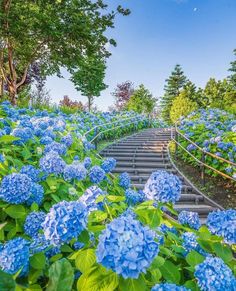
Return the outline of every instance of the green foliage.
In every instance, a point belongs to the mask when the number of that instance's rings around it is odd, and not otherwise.
[[[156,99],[154,98],[153,97],[149,90],[143,85],[140,85],[134,92],[126,104],[126,108],[129,110],[134,111],[138,113],[141,113],[148,114],[152,113],[156,104]]]
[[[170,77],[166,80],[166,84],[164,88],[165,93],[161,100],[162,116],[164,120],[165,121],[169,123],[170,123],[170,111],[172,104],[173,100],[180,94],[181,89],[183,89],[184,85],[185,85],[187,80],[181,67],[178,63],[174,69],[171,73]]]
[[[231,65],[231,66],[229,70],[231,73],[231,75],[229,77],[230,81],[236,91],[236,60],[235,60],[230,63]],[[233,52],[235,57],[236,57],[236,50],[235,48]]]
[[[196,102],[191,101],[187,96],[186,91],[183,90],[173,101],[170,112],[170,118],[172,122],[173,123],[174,123],[179,120],[180,117],[184,117],[186,116],[193,111],[197,109],[197,105]]]

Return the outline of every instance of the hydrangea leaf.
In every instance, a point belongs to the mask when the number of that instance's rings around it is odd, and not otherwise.
[[[12,276],[0,270],[0,290],[15,291],[16,284]]]
[[[125,200],[125,197],[123,196],[107,195],[109,196],[106,196],[107,199],[112,202],[120,202]]]
[[[19,138],[14,136],[8,135],[4,135],[0,137],[0,143],[6,143],[10,144],[15,141],[21,139]]]
[[[196,282],[192,280],[187,281],[184,285],[184,286],[190,290],[195,291],[200,291],[200,288],[198,287]]]
[[[78,252],[77,251],[77,256],[75,262],[76,268],[80,270],[83,273],[89,270],[96,262],[96,258],[95,253],[93,249],[85,249],[87,250],[82,250]]]
[[[72,267],[69,261],[64,258],[60,260],[53,263],[49,269],[49,281],[48,286],[46,290],[49,291],[71,290],[74,279],[74,272]],[[62,288],[63,285],[63,290]]]
[[[34,255],[30,258],[30,264],[34,269],[39,270],[44,268],[46,263],[46,258],[44,254],[43,253],[39,253]]]
[[[193,267],[194,267],[199,264],[203,262],[205,258],[197,252],[193,250],[194,251],[188,252],[190,253],[186,256],[186,260],[189,265]]]
[[[215,243],[214,243],[212,247],[217,256],[221,258],[226,262],[228,262],[232,260],[233,258],[232,252],[230,248],[222,244],[222,243],[217,242]]]
[[[22,218],[26,215],[26,211],[24,207],[25,206],[19,205],[12,205],[8,207],[5,210],[6,213],[11,217],[16,219],[21,218]]]
[[[160,267],[160,272],[161,270],[162,275],[167,282],[170,282],[178,284],[180,280],[180,273],[177,266],[170,261],[166,260],[164,264]]]
[[[148,290],[148,289],[142,276],[141,276],[137,279],[124,279],[121,277],[119,281],[119,286],[121,290],[128,291],[144,291]]]

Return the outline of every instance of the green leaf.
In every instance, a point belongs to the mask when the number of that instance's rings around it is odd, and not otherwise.
[[[163,265],[165,261],[165,259],[159,256],[157,256],[153,261],[150,267],[151,270],[156,269]]]
[[[16,284],[12,276],[0,270],[0,290],[3,291],[14,291],[16,286]]]
[[[184,286],[188,289],[194,291],[198,291],[201,289],[196,285],[198,284],[194,281],[190,280],[186,282],[185,282]]]
[[[223,259],[226,263],[232,260],[233,259],[233,255],[231,249],[225,245],[221,244],[223,243],[215,242],[217,243],[214,243],[212,247],[217,256]]]
[[[77,283],[77,290],[80,291],[111,291],[115,290],[118,286],[118,278],[117,274],[112,272],[113,271],[108,271],[107,272],[105,268],[99,266],[91,269],[83,274],[82,274]]]
[[[148,289],[142,276],[141,276],[137,279],[125,279],[121,277],[120,276],[119,284],[120,290],[125,291],[143,291],[148,290]]]
[[[193,250],[194,251],[192,251],[186,256],[186,260],[187,262],[190,266],[194,267],[199,264],[203,262],[205,258],[205,257],[201,255],[197,252]]]
[[[7,143],[9,144],[15,141],[21,139],[19,138],[14,136],[8,135],[4,135],[0,137],[0,143]]]
[[[24,206],[20,205],[12,205],[8,207],[5,210],[6,213],[11,217],[16,219],[19,218],[23,218],[26,214],[26,212]]]
[[[179,283],[180,279],[180,273],[177,266],[172,263],[172,262],[167,260],[160,268],[162,275],[166,281],[171,282],[177,284]]]
[[[101,211],[94,211],[90,214],[89,219],[89,221],[94,222],[100,222],[105,220],[108,216],[109,215],[105,212]]]
[[[69,261],[64,258],[60,260],[53,263],[49,269],[49,281],[48,286],[46,290],[49,291],[68,291],[72,289],[72,287],[74,279],[74,272],[72,267]]]
[[[108,195],[106,197],[109,201],[114,202],[118,202],[125,201],[125,197],[123,196]]]
[[[44,269],[46,262],[46,258],[44,254],[42,253],[36,253],[38,254],[34,254],[30,259],[30,265],[35,269],[39,270]]]
[[[82,273],[86,272],[96,263],[96,259],[95,252],[93,249],[85,249],[87,250],[82,250],[77,252],[77,254],[75,262],[76,268],[80,270]]]

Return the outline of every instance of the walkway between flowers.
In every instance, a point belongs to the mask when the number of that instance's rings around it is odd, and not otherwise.
[[[174,208],[179,212],[183,210],[198,212],[203,223],[209,213],[219,207],[212,201],[195,188],[184,176],[175,169],[170,160],[167,147],[170,140],[170,131],[165,129],[148,129],[124,138],[102,150],[100,154],[104,157],[114,157],[117,161],[117,165],[113,173],[117,173],[128,172],[134,187],[138,190],[142,190],[151,173],[158,170],[164,170],[170,173],[176,174],[181,179],[183,184],[181,198],[176,204]]]

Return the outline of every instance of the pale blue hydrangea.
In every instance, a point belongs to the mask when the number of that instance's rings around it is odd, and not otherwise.
[[[89,169],[91,167],[92,163],[92,161],[90,157],[86,157],[83,162],[86,169]]]
[[[200,228],[201,224],[198,213],[197,212],[185,211],[181,211],[178,216],[178,220],[180,224],[187,225],[191,228],[198,230]]]
[[[69,148],[72,144],[73,143],[73,139],[71,135],[69,134],[67,135],[63,137],[62,136],[61,143],[65,144],[65,146]]]
[[[32,181],[37,183],[38,182],[40,181],[40,172],[41,174],[40,170],[31,165],[25,165],[27,166],[23,166],[20,171],[21,174],[26,174]]]
[[[78,241],[73,244],[73,248],[76,250],[78,250],[82,249],[85,245],[84,243]]]
[[[143,191],[136,191],[131,189],[127,189],[125,192],[126,202],[129,206],[133,206],[137,204],[141,203],[145,201],[145,193],[144,195]]]
[[[27,215],[27,216],[25,220],[24,226],[24,230],[27,235],[31,237],[33,237],[37,236],[39,231],[42,230],[42,223],[44,222],[46,215],[45,213],[41,211],[39,212],[34,211]]]
[[[43,228],[45,237],[51,244],[56,246],[60,245],[64,243],[68,243],[72,239],[78,237],[81,232],[85,229],[87,221],[87,214],[86,207],[82,203],[75,201],[70,202],[62,201],[52,206],[52,207],[47,215],[45,220],[43,224]]]
[[[83,143],[84,151],[87,152],[95,149],[95,145],[91,143],[86,140],[84,140]]]
[[[14,141],[14,144],[19,145],[23,143],[25,143],[31,139],[33,138],[33,130],[32,132],[31,128],[15,128],[12,133],[12,135],[20,139],[16,141]]]
[[[52,138],[48,136],[45,136],[40,139],[40,143],[43,145],[48,145],[52,143],[53,141],[53,139]]]
[[[4,163],[5,159],[3,155],[1,153],[0,155],[0,163]]]
[[[131,184],[131,180],[129,174],[126,172],[125,172],[119,175],[119,184],[122,188],[127,189],[129,188]]]
[[[50,151],[54,151],[55,152],[59,154],[57,155],[65,155],[67,150],[67,147],[63,144],[57,142],[53,142],[47,145],[46,146],[44,150],[45,155],[46,154],[50,152]]]
[[[40,206],[42,204],[44,196],[44,189],[41,185],[36,183],[32,183],[32,186],[30,192],[30,196],[27,200],[26,203],[29,207],[30,206],[34,203],[38,204]]]
[[[147,199],[159,201],[165,203],[174,203],[180,199],[182,184],[180,180],[176,175],[170,174],[168,172],[164,171],[155,171],[157,172],[153,172],[145,185],[144,189],[144,193],[146,194]]]
[[[85,179],[87,175],[87,171],[83,163],[80,163],[76,161],[69,165],[65,166],[63,173],[63,176],[66,181],[70,181],[75,179],[76,180],[80,181]]]
[[[28,270],[29,262],[29,242],[24,239],[19,237],[11,240],[10,240],[3,245],[3,247],[0,251],[0,268],[5,272],[9,274],[14,274],[20,270],[21,269],[22,269],[21,274],[22,276],[26,274]]]
[[[50,242],[46,240],[45,235],[40,233],[36,236],[33,237],[31,241],[29,246],[30,252],[31,255],[45,251],[50,245]]]
[[[106,172],[104,173],[108,173],[112,171],[116,166],[116,159],[112,158],[108,158],[106,159],[102,162],[101,168]]]
[[[220,211],[220,210],[209,213],[206,224],[212,234],[216,235],[221,236],[223,237],[225,242],[229,244],[236,244],[236,210],[230,209],[222,211]]]
[[[165,224],[161,224],[157,229],[157,231],[162,233],[165,234],[168,232],[170,232],[174,234],[177,234],[178,233],[176,228],[174,227],[169,227]]]
[[[93,166],[90,170],[89,175],[90,181],[93,183],[97,184],[101,182],[103,179],[104,181],[105,176],[105,172],[101,167],[97,166]]]
[[[225,290],[230,291],[235,291],[236,289],[236,279],[231,270],[223,261],[221,258],[209,256],[204,260],[204,262],[200,264],[195,267],[195,272],[194,274],[197,280],[198,285],[202,291],[221,291]]]
[[[15,173],[8,175],[3,178],[2,181],[0,189],[0,199],[12,204],[19,204],[23,203],[28,199],[29,199],[31,192],[32,182],[30,178],[26,175],[24,174]]]
[[[45,254],[47,258],[48,259],[52,258],[52,257],[61,253],[60,247],[62,246],[49,246],[51,247],[47,249],[45,253]]]
[[[162,284],[157,284],[150,290],[153,291],[190,291],[190,289],[187,289],[187,288],[183,286],[179,286],[174,284],[168,283],[160,283]]]
[[[206,253],[200,246],[197,241],[197,235],[194,233],[190,232],[187,232],[183,233],[181,239],[182,237],[183,242],[182,245],[185,250],[185,254],[187,254],[193,250],[194,250],[198,252],[203,255],[206,255]]]
[[[102,205],[102,203],[97,203],[96,200],[100,195],[104,195],[105,194],[103,190],[96,186],[90,186],[79,199],[79,202],[83,203],[86,207],[86,208],[89,213],[95,210],[101,209]]]
[[[125,278],[138,278],[140,274],[145,272],[159,252],[159,245],[155,240],[155,233],[147,227],[143,226],[138,220],[134,219],[132,215],[127,214],[115,219],[110,223],[106,225],[106,228],[99,237],[99,241],[96,252],[97,260],[100,263],[105,267],[112,270]]]
[[[57,175],[62,174],[66,165],[66,164],[62,158],[55,152],[53,151],[51,151],[41,158],[39,162],[41,170],[47,174],[53,174]]]

